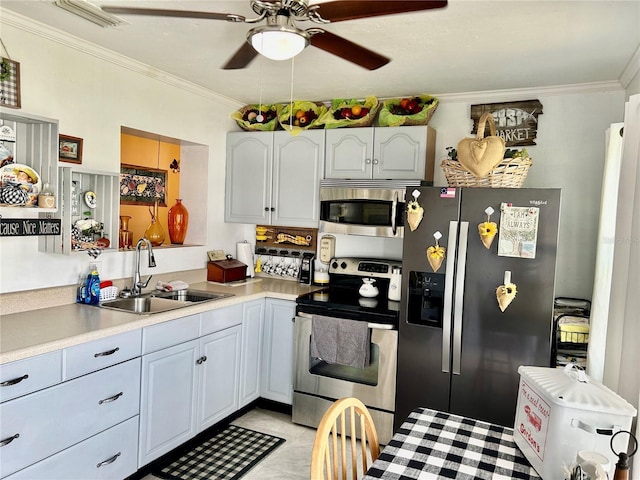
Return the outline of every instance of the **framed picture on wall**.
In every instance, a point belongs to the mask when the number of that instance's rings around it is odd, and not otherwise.
[[[166,206],[166,181],[167,171],[163,170],[131,165],[125,165],[121,165],[120,182],[120,203],[126,205],[154,205],[157,200],[159,206]]]
[[[82,153],[83,139],[81,138],[59,134],[59,161],[80,164],[82,163]]]
[[[0,105],[11,108],[21,109],[20,73],[20,65],[19,63],[4,57],[0,57]]]

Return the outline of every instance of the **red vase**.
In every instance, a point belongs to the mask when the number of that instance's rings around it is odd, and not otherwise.
[[[169,209],[168,216],[168,227],[170,240],[172,244],[183,244],[186,236],[188,225],[188,220],[189,214],[187,208],[182,203],[182,199],[176,199],[176,203]]]

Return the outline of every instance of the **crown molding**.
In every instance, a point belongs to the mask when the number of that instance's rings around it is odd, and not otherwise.
[[[632,56],[629,62],[623,71],[620,77],[620,81],[624,88],[628,87],[634,77],[639,74],[640,70],[640,44]]]
[[[624,92],[624,88],[620,81],[607,81],[605,82],[598,82],[574,84],[554,86],[511,89],[444,94],[438,94],[438,100],[442,103],[452,103],[475,102],[481,100],[484,102],[491,100],[496,102],[503,101],[510,101],[527,100],[537,96],[550,96],[580,94],[617,92]]]
[[[236,109],[241,102],[235,99],[227,97],[211,90],[178,77],[151,66],[122,55],[62,31],[6,9],[0,8],[0,17],[3,23],[32,34],[60,44],[64,46],[92,56],[183,90],[199,96],[222,102]]]

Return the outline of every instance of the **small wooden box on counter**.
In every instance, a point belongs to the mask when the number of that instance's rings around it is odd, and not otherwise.
[[[247,279],[246,276],[247,265],[237,260],[232,259],[230,260],[223,260],[209,261],[207,265],[207,280],[217,282],[224,283]]]

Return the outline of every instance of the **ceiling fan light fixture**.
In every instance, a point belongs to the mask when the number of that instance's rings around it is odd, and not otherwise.
[[[251,29],[247,34],[247,38],[255,50],[262,55],[273,60],[286,60],[294,57],[303,51],[309,44],[309,36],[305,31],[295,28],[277,25],[267,25]]]

